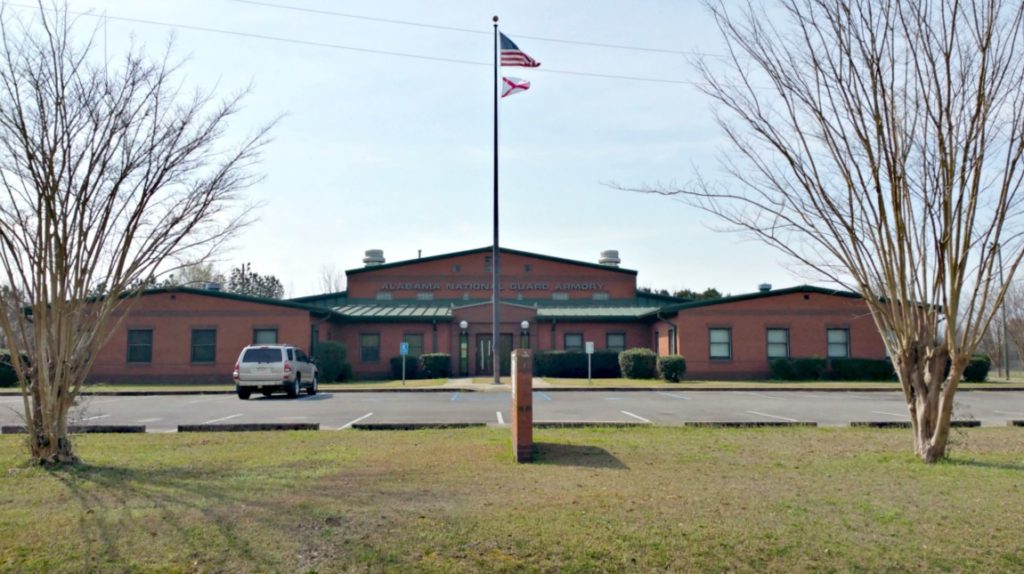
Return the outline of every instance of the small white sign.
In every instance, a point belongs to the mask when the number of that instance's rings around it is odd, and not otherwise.
[[[593,354],[594,352],[594,342],[589,341],[585,343],[585,352],[588,354]]]

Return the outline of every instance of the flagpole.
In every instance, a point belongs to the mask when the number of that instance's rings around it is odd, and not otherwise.
[[[493,141],[494,147],[493,170],[493,234],[492,257],[492,370],[494,384],[500,384],[500,368],[499,287],[499,212],[498,131],[498,89],[499,85],[498,46],[498,18],[496,14],[493,18],[494,38],[493,42],[494,52],[494,85],[493,89],[494,115]]]

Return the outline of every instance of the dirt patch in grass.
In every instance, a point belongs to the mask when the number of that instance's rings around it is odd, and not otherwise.
[[[507,429],[432,430],[398,433],[334,432],[111,436],[81,436],[76,442],[87,465],[55,472],[24,465],[23,438],[0,436],[0,571],[334,572],[351,570],[460,572],[647,571],[1020,571],[1024,566],[1024,430],[1010,428],[957,430],[950,462],[925,467],[911,456],[908,431],[860,429],[723,429],[641,428],[637,429],[557,429],[537,431],[537,463],[513,465]]]

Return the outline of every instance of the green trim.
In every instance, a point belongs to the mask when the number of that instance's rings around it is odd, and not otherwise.
[[[378,265],[347,270],[345,275],[350,275],[375,271],[375,270],[388,269],[421,263],[436,261],[454,257],[476,254],[492,253],[493,248],[488,246],[458,252],[454,252]],[[551,256],[501,247],[498,254],[508,254],[519,255],[549,261],[573,265],[636,276],[638,272],[633,270]]]

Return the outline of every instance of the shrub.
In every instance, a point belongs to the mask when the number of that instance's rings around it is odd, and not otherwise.
[[[657,357],[657,370],[660,378],[672,382],[679,382],[685,373],[686,369],[686,362],[684,357],[676,355],[671,355],[667,356],[661,356]]]
[[[828,364],[827,359],[811,357],[812,358],[777,359],[770,363],[773,378],[782,380],[805,381],[822,379]]]
[[[347,352],[345,346],[335,341],[321,341],[316,344],[313,355],[318,369],[320,380],[324,382],[333,382],[345,379],[346,372],[351,378],[351,367],[347,362]]]
[[[652,350],[644,348],[634,348],[622,352],[619,356],[619,363],[622,376],[631,379],[650,379],[656,377],[657,356]]]
[[[543,377],[582,378],[587,377],[587,356],[585,352],[579,351],[539,351],[534,354],[534,374]],[[612,351],[603,350],[594,352],[591,358],[591,376],[597,378],[616,378],[620,376],[617,351]]]
[[[890,359],[884,359],[843,358],[845,359],[832,359],[830,363],[832,379],[847,381],[851,380],[868,381],[887,381],[896,380],[896,374]]]
[[[963,371],[963,378],[965,382],[984,382],[991,367],[991,358],[986,355],[980,354],[974,354]]]
[[[405,362],[405,379],[415,379],[419,378],[418,363],[418,358],[406,355],[404,358]],[[393,379],[402,379],[402,356],[397,356],[390,359],[391,374]]]
[[[417,368],[424,378],[446,378],[450,375],[451,357],[448,353],[431,353],[424,354],[419,357]]]
[[[13,387],[18,386],[18,378],[13,365],[11,353],[8,349],[0,349],[0,387]],[[21,355],[21,359],[24,364],[29,364],[29,359],[27,354],[23,352]]]

